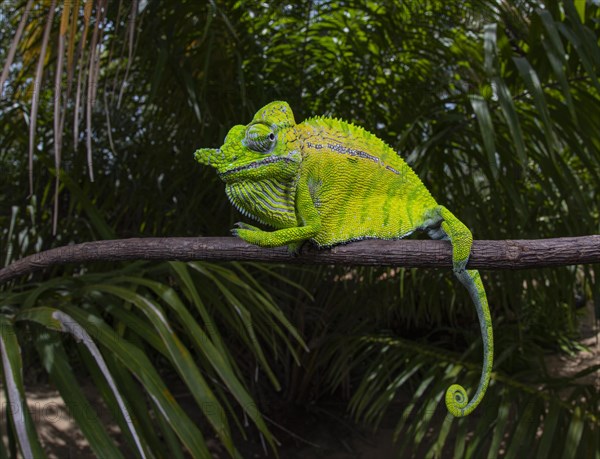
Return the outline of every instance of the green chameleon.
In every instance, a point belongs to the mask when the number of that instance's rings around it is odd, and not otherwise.
[[[404,238],[417,230],[425,230],[431,238],[451,240],[453,255],[453,271],[459,280],[468,290],[477,310],[483,341],[483,370],[477,390],[470,401],[464,388],[457,384],[451,385],[446,392],[445,401],[449,412],[455,416],[466,416],[474,410],[482,399],[489,383],[493,359],[493,337],[491,320],[485,292],[478,271],[466,269],[472,243],[472,235],[468,228],[447,209],[437,203],[415,173],[395,151],[374,135],[361,128],[337,119],[316,116],[296,125],[291,108],[286,102],[276,101],[259,110],[247,126],[237,125],[230,129],[220,149],[198,149],[194,157],[199,163],[214,167],[226,185],[226,193],[232,203],[241,213],[275,229],[268,232],[245,223],[237,223],[233,233],[249,243],[264,247],[288,246],[295,252],[304,241],[310,240],[320,248],[367,238],[390,239]]]

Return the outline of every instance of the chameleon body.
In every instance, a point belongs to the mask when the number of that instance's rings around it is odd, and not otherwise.
[[[238,223],[233,233],[250,243],[265,247],[288,245],[294,251],[305,241],[310,240],[320,248],[367,238],[394,239],[404,238],[417,230],[426,231],[432,238],[450,240],[453,251],[453,270],[459,280],[468,290],[477,310],[483,341],[483,368],[479,385],[470,401],[463,386],[455,384],[448,388],[445,399],[448,410],[455,416],[465,416],[472,412],[481,401],[489,383],[493,358],[492,325],[485,292],[478,271],[466,269],[472,243],[472,232],[447,209],[437,203],[415,173],[395,151],[374,135],[361,128],[337,119],[316,116],[296,125],[291,108],[286,102],[272,102],[257,112],[250,124],[233,126],[220,149],[200,149],[195,152],[196,161],[214,167],[226,185],[226,192],[231,202],[241,213],[276,230],[266,231],[245,223]]]

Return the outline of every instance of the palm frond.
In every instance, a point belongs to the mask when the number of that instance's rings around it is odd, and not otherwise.
[[[557,456],[568,455],[577,449],[583,456],[595,454],[597,446],[595,436],[600,428],[600,419],[597,414],[598,396],[594,387],[579,384],[578,377],[573,378],[569,387],[562,382],[557,387],[552,378],[531,377],[538,373],[531,370],[519,377],[497,372],[493,374],[485,402],[473,418],[449,419],[442,401],[447,387],[459,377],[473,387],[477,384],[480,369],[463,357],[442,351],[438,348],[393,337],[360,335],[352,337],[341,337],[331,343],[335,362],[344,361],[343,355],[350,356],[360,367],[348,366],[342,371],[334,364],[329,373],[330,383],[334,389],[342,380],[358,370],[362,376],[350,402],[350,409],[356,419],[374,425],[378,424],[387,410],[394,410],[399,421],[395,431],[400,453],[407,450],[418,451],[431,457],[443,457],[451,451],[460,452],[459,457],[497,457],[504,454],[516,458],[526,445],[531,454],[543,457],[551,450]],[[431,428],[436,432],[431,440],[427,438]],[[398,401],[398,395],[408,391],[402,398],[405,402]],[[474,431],[474,436],[465,435],[469,431]],[[455,442],[454,447],[448,441],[453,438]],[[562,443],[557,438],[568,439]]]
[[[233,458],[240,455],[233,443],[228,419],[233,418],[238,428],[248,429],[238,419],[241,413],[249,418],[270,447],[276,449],[276,441],[258,410],[248,388],[248,371],[238,366],[230,348],[232,340],[238,339],[249,344],[248,351],[277,388],[278,384],[269,362],[277,358],[273,351],[278,348],[281,354],[288,347],[292,353],[301,338],[273,303],[273,299],[256,280],[249,285],[236,272],[245,272],[243,267],[236,268],[216,267],[217,277],[212,275],[210,265],[173,263],[148,269],[145,275],[130,275],[131,267],[120,272],[87,274],[70,279],[59,279],[17,292],[3,294],[2,309],[17,311],[13,320],[22,323],[34,322],[40,325],[38,345],[46,369],[63,394],[74,384],[69,378],[73,356],[66,353],[53,332],[68,332],[76,338],[87,355],[83,360],[98,386],[107,405],[117,408],[116,420],[123,425],[126,438],[131,448],[143,458],[157,447],[166,453],[170,447],[153,437],[155,430],[148,422],[154,422],[168,433],[166,441],[174,434],[194,457],[206,457],[208,452],[204,437],[170,392],[157,367],[147,356],[152,350],[163,356],[165,364],[176,372],[194,397],[196,406]],[[106,451],[114,445],[105,433],[95,433],[98,426],[96,415],[83,422],[82,430],[95,451]],[[223,296],[201,294],[196,285],[209,282],[219,284]],[[255,304],[241,318],[238,313],[245,308],[236,297],[236,289],[242,289]],[[153,278],[165,270],[173,274],[171,287]],[[28,428],[29,443],[19,436],[21,450],[36,441],[35,432]],[[81,397],[79,390],[65,395],[66,403],[76,403]],[[132,386],[131,374],[138,380],[146,396]],[[11,349],[18,345],[17,335],[12,333]],[[147,419],[148,408],[154,410],[154,421]],[[223,338],[221,321],[226,324],[227,336]],[[266,343],[270,350],[268,354],[261,349]],[[241,321],[229,321],[236,314]],[[196,268],[198,275],[192,275],[191,267]],[[6,378],[11,374],[5,365]],[[223,315],[213,314],[218,308]],[[208,313],[206,302],[212,306]]]

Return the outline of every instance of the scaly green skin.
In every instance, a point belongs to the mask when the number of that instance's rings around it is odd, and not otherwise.
[[[478,271],[465,269],[470,253],[472,238],[470,231],[445,207],[438,205],[418,177],[396,152],[379,139],[361,128],[336,119],[316,117],[297,124],[287,102],[273,102],[260,110],[248,126],[233,126],[220,149],[200,149],[195,152],[196,161],[214,167],[226,185],[226,192],[233,205],[245,215],[276,229],[267,231],[239,222],[233,233],[250,243],[265,247],[288,245],[294,251],[307,239],[322,247],[368,238],[395,239],[406,237],[416,230],[425,230],[433,239],[449,239],[453,248],[453,270],[459,280],[468,290],[477,310],[483,341],[484,353],[483,372],[476,392],[470,402],[463,387],[455,384],[447,390],[445,399],[448,410],[455,416],[465,416],[472,412],[482,400],[490,379],[493,357],[492,325],[485,292]]]

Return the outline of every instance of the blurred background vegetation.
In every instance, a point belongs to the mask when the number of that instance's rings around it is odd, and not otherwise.
[[[214,172],[196,166],[191,155],[196,148],[219,146],[231,125],[246,124],[263,104],[278,99],[289,101],[298,121],[317,114],[339,117],[369,129],[402,154],[438,200],[452,210],[480,239],[541,238],[600,233],[600,81],[600,9],[597,1],[498,0],[393,2],[303,0],[294,2],[206,1],[13,0],[0,6],[0,61],[3,65],[0,107],[0,263],[5,264],[35,252],[72,243],[139,236],[224,236],[241,216],[232,209]],[[10,402],[22,408],[23,385],[49,380],[59,391],[97,457],[207,457],[220,448],[223,455],[295,457],[288,448],[302,419],[326,419],[351,439],[357,426],[380,427],[391,418],[395,457],[514,457],[526,450],[530,457],[600,457],[598,363],[583,364],[567,375],[547,367],[548,354],[585,352],[580,331],[581,314],[591,303],[600,317],[599,266],[482,273],[495,323],[496,371],[484,402],[472,416],[461,420],[447,417],[442,394],[453,381],[475,388],[479,375],[481,345],[475,312],[464,290],[444,270],[305,268],[254,264],[138,263],[59,267],[1,287],[2,387]],[[6,411],[0,457],[15,457],[17,449],[43,458],[44,451],[26,410],[19,417]],[[118,444],[106,431],[79,385],[91,380],[122,431]],[[334,442],[302,454],[316,457],[343,446]],[[178,389],[190,398],[173,398]]]

